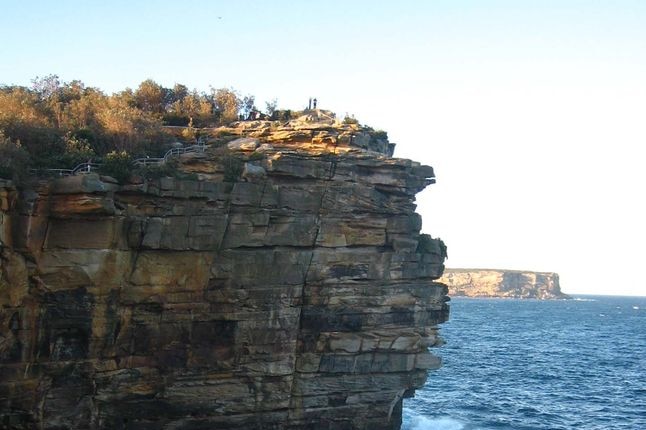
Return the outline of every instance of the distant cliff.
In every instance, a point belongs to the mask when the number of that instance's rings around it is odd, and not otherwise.
[[[449,286],[449,295],[454,296],[481,297],[530,298],[541,299],[565,299],[570,297],[561,292],[558,273],[549,272],[539,272],[487,269],[446,269],[440,281]]]
[[[177,161],[181,175],[150,179],[132,177],[125,183],[94,173],[40,181],[25,189],[0,179],[0,429],[226,429],[303,430],[400,429],[403,399],[425,384],[428,370],[440,367],[440,360],[427,349],[442,343],[436,325],[448,319],[447,286],[434,281],[441,276],[446,249],[440,241],[420,234],[421,217],[415,213],[414,195],[435,181],[432,167],[390,157],[393,145],[373,130],[340,123],[319,110],[289,123],[274,121],[247,121],[213,131],[203,151],[179,154]]]

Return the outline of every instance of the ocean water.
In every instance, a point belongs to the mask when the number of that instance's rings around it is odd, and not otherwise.
[[[417,392],[415,398],[405,400],[403,430],[496,430],[563,429],[609,430],[646,430],[646,297],[579,296],[575,300],[559,301],[454,298],[451,302],[451,320],[443,325],[441,331],[447,344],[433,351],[443,358],[443,367],[431,373],[425,387]]]

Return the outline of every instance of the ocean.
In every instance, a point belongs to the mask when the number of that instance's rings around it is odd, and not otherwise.
[[[573,300],[551,301],[504,299],[452,298],[450,321],[442,325],[441,333],[447,344],[432,351],[443,358],[443,368],[430,373],[427,383],[423,389],[417,390],[415,398],[404,400],[404,430],[528,430],[533,429],[639,430],[646,429],[646,297],[578,296]]]

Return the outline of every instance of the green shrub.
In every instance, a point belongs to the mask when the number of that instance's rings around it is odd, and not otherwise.
[[[55,168],[67,168],[71,169],[82,163],[88,162],[93,160],[96,158],[96,154],[92,148],[89,141],[84,138],[80,138],[69,133],[62,138],[65,145],[64,153],[58,154],[52,157],[53,164],[56,164]]]
[[[417,253],[428,254],[436,254],[443,255],[446,259],[447,253],[447,248],[443,241],[440,238],[434,239],[428,234],[420,234],[418,241]]]
[[[388,141],[388,136],[386,131],[380,130],[378,130],[374,132],[373,131],[372,135],[374,139],[383,140]]]
[[[93,130],[89,128],[85,127],[77,130],[73,133],[73,137],[77,139],[83,139],[86,141],[90,144],[94,143],[96,140],[96,136]]]
[[[133,172],[132,157],[125,151],[118,152],[113,150],[104,157],[100,169],[100,173],[115,178],[120,183],[125,183]]]
[[[14,142],[9,138],[4,136],[4,134],[0,129],[0,178],[9,179],[19,183],[23,181],[29,174],[30,158],[29,153],[22,147],[18,141]]]
[[[188,126],[190,119],[188,115],[179,115],[175,113],[168,113],[162,116],[162,120],[164,125],[173,126]]]
[[[160,165],[155,165],[143,166],[137,169],[135,173],[141,176],[146,179],[157,179],[165,177],[177,177],[177,172],[178,174],[176,163],[168,162]]]
[[[359,123],[359,121],[352,116],[350,116],[346,115],[343,120],[343,124],[350,125],[358,125]]]
[[[244,163],[242,159],[236,156],[229,153],[225,153],[220,159],[220,161],[224,169],[224,182],[237,182],[240,178],[242,174],[244,166]]]
[[[427,253],[431,252],[433,248],[432,241],[433,240],[431,236],[427,234],[420,234],[418,240],[417,253]]]

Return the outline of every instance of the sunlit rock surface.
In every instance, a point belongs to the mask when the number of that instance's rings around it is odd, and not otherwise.
[[[383,136],[357,126],[336,123],[315,110],[309,116],[289,123],[258,121],[241,123],[213,133],[228,139],[214,139],[203,154],[187,154],[180,159],[180,170],[194,174],[193,179],[164,178],[121,185],[95,174],[39,182],[33,189],[18,190],[9,181],[0,181],[0,427],[34,429],[396,429],[400,427],[402,399],[424,384],[428,371],[441,363],[427,348],[441,343],[436,326],[448,318],[447,287],[433,280],[441,277],[446,252],[442,242],[420,236],[421,218],[415,212],[414,195],[433,181],[433,169],[408,160],[391,158],[393,146]],[[224,180],[236,174],[235,182]]]
[[[449,295],[454,296],[484,297],[526,298],[543,299],[566,299],[571,297],[561,292],[558,274],[553,272],[538,272],[511,270],[481,269],[447,269],[440,281],[449,286]]]

